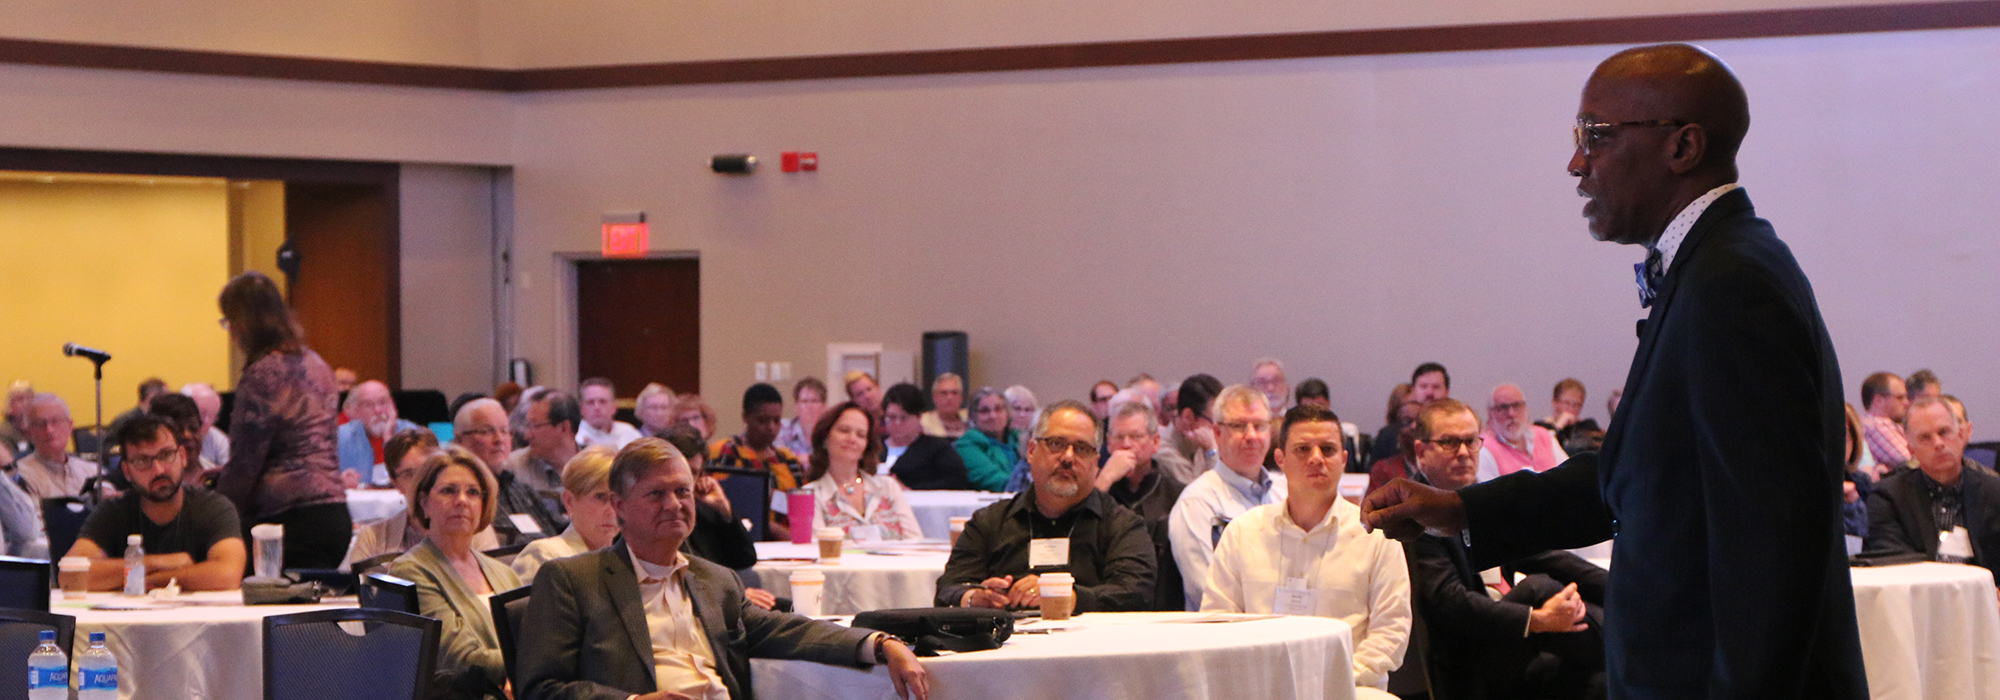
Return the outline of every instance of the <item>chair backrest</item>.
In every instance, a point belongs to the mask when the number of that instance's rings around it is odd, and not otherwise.
[[[389,552],[351,563],[349,570],[357,575],[384,568],[391,562],[400,557],[405,552]]]
[[[771,474],[762,471],[728,468],[708,468],[708,472],[717,477],[736,519],[748,521],[750,534],[753,541],[761,541],[765,538],[771,494],[770,489]]]
[[[39,644],[39,633],[45,630],[55,630],[58,646],[67,654],[73,654],[75,619],[71,616],[38,611],[6,608],[0,610],[0,658],[23,666],[27,658]],[[27,686],[19,683],[0,683],[0,700],[27,700]]]
[[[1982,442],[1969,444],[1964,451],[1964,457],[1968,458],[1985,465],[1990,468],[2000,468],[2000,451],[2000,442]]]
[[[400,418],[422,425],[438,422],[450,422],[453,418],[450,412],[448,399],[441,391],[434,389],[392,391],[392,401],[396,407]]]
[[[522,542],[483,551],[484,555],[502,562],[511,565],[515,557],[528,545]]]
[[[80,534],[81,528],[93,509],[79,498],[71,497],[41,498],[41,510],[44,527],[49,543],[49,555],[51,559],[59,559],[68,552]]]
[[[415,583],[411,581],[383,573],[366,573],[359,576],[358,601],[362,608],[390,610],[412,614],[418,614],[418,603]]]
[[[52,582],[50,562],[45,560],[0,556],[0,608],[8,608],[48,612]]]
[[[364,608],[344,608],[265,617],[263,624],[263,683],[265,700],[420,700],[428,695],[439,644],[440,623],[434,619],[395,611]]]
[[[516,643],[532,589],[532,585],[524,585],[509,591],[493,595],[489,600],[494,626],[503,656],[507,678],[518,688]]]

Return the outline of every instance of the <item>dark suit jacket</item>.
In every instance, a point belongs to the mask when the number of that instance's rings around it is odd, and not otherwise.
[[[518,667],[524,700],[615,700],[656,691],[652,647],[637,578],[624,540],[600,551],[547,562],[538,573],[522,629],[534,631],[520,638]],[[746,602],[740,582],[732,571],[697,557],[690,557],[685,588],[718,660],[718,671],[733,698],[751,700],[749,657],[788,658],[852,666],[868,633],[785,613],[769,612]]]
[[[1738,189],[1716,200],[1693,225],[1659,287],[1601,453],[1585,453],[1546,473],[1523,472],[1462,489],[1475,564],[1503,562],[1533,551],[1584,546],[1617,535],[1606,616],[1606,661],[1613,698],[1799,698],[1857,700],[1867,695],[1840,518],[1844,415],[1838,365],[1808,280],[1768,222],[1756,218],[1746,193]]]
[[[1868,497],[1869,532],[1865,550],[1871,553],[1895,553],[1918,552],[1934,557],[1937,553],[1939,529],[1934,518],[1929,494],[1918,481],[1916,470],[1902,469],[1877,483]],[[2000,569],[2000,512],[2000,478],[1972,468],[1968,465],[1961,472],[1961,520],[1970,536],[1976,563],[1991,570]]]
[[[976,490],[970,481],[962,458],[950,440],[925,434],[919,436],[897,460],[891,469],[892,474],[907,488],[918,490]]]
[[[1526,631],[1532,606],[1531,601],[1495,600],[1486,593],[1486,587],[1465,548],[1457,539],[1425,535],[1406,546],[1406,561],[1409,568],[1413,602],[1426,622],[1428,659],[1419,662],[1441,670],[1429,676],[1434,697],[1464,700],[1507,696],[1523,678],[1532,649]],[[1543,574],[1560,583],[1575,583],[1587,603],[1602,603],[1608,573],[1572,554],[1558,550],[1535,554],[1508,563],[1503,569],[1528,574]]]

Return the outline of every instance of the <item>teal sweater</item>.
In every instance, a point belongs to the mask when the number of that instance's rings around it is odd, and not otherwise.
[[[996,441],[976,428],[966,432],[954,445],[964,461],[968,478],[979,489],[997,492],[1003,490],[1019,456],[1016,446],[1016,431],[1007,430],[1003,441]]]

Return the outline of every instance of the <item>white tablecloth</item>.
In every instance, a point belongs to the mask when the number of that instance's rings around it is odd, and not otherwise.
[[[1013,494],[978,491],[931,490],[911,490],[904,492],[906,501],[910,504],[925,537],[935,539],[947,539],[949,535],[949,518],[956,516],[968,516],[987,505],[1012,498]]]
[[[1879,700],[1976,700],[2000,698],[2000,605],[1993,576],[1983,567],[1934,563],[1921,563],[1897,566],[1852,568],[1851,572],[1866,671],[1872,698]]]
[[[105,632],[107,645],[120,662],[120,698],[147,700],[259,700],[262,696],[262,619],[266,616],[354,606],[352,597],[333,605],[243,606],[240,590],[183,594],[179,599],[194,604],[169,610],[145,611],[91,610],[91,604],[132,601],[112,593],[92,593],[82,602],[63,600],[59,591],[52,603],[53,612],[76,616],[77,626],[72,661],[87,647],[89,632]]]
[[[788,542],[757,542],[756,546],[760,560],[754,567],[764,588],[781,597],[790,597],[790,571],[808,568],[822,571],[826,578],[822,595],[822,613],[828,615],[848,615],[869,610],[931,606],[936,593],[936,581],[943,571],[949,548],[944,542],[857,544],[850,542],[838,565],[824,566],[810,560],[818,555],[817,544],[796,545]],[[880,552],[870,555],[864,549]]]
[[[1350,628],[1332,618],[1290,617],[1212,624],[1186,623],[1200,615],[1189,613],[1091,613],[1073,617],[1072,629],[1045,635],[1016,633],[1001,649],[925,659],[933,700],[966,700],[1038,698],[1089,698],[1097,700],[1350,700],[1353,696]],[[752,659],[753,684],[759,697],[807,700],[894,698],[892,683],[883,667],[864,671],[800,661]]]
[[[407,505],[401,493],[394,489],[351,489],[346,491],[347,503],[352,521],[357,525],[386,519],[403,511]]]

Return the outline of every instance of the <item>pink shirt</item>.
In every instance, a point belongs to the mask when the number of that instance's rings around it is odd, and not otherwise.
[[[1525,469],[1540,472],[1553,468],[1569,457],[1557,443],[1553,433],[1539,426],[1530,425],[1527,429],[1527,450],[1518,449],[1502,440],[1490,426],[1483,432],[1484,442],[1480,452],[1479,479],[1484,481]]]
[[[1897,467],[1905,465],[1910,459],[1905,433],[1897,422],[1888,418],[1871,414],[1862,416],[1864,438],[1872,455],[1878,463]]]

